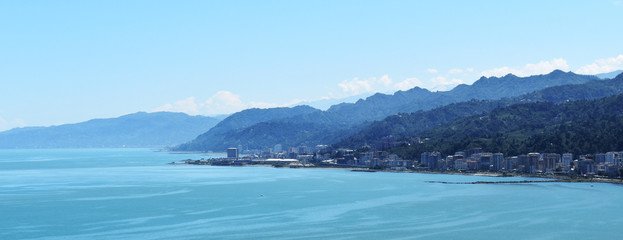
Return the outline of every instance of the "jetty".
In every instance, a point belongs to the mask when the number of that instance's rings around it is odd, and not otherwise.
[[[426,181],[427,183],[431,183],[452,184],[514,184],[535,183],[540,183],[561,182],[571,182],[570,180],[554,179],[550,180],[530,180],[510,181],[483,181],[463,182],[458,182],[438,181]]]

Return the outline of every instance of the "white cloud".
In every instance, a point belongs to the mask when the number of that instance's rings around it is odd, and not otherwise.
[[[388,75],[384,75],[379,78],[369,78],[366,80],[362,80],[358,78],[354,78],[351,80],[343,81],[337,85],[342,89],[343,94],[336,94],[330,93],[330,98],[341,98],[358,95],[365,93],[382,92],[406,91],[415,87],[419,87],[434,91],[445,91],[450,90],[456,86],[465,82],[451,75],[463,74],[474,71],[470,68],[462,69],[457,68],[449,70],[447,74],[434,77],[427,80],[421,80],[415,77],[408,77],[401,81],[394,83]]]
[[[384,85],[387,86],[391,85],[392,81],[387,74],[381,77],[379,81]]]
[[[584,74],[591,75],[611,72],[623,69],[623,54],[621,54],[616,57],[601,59],[596,60],[594,63],[580,67],[576,72],[580,74]]]
[[[25,127],[26,125],[25,121],[22,119],[18,118],[11,120],[7,120],[1,117],[0,118],[0,131],[10,130],[11,129],[19,127]]]
[[[505,66],[505,67],[496,68],[488,70],[483,71],[481,74],[481,75],[486,77],[497,76],[503,76],[510,73],[515,73],[513,74],[517,75],[518,70],[515,70]]]
[[[447,77],[442,76],[438,76],[433,78],[429,81],[432,83],[440,83],[442,84],[447,83],[446,78]]]
[[[243,102],[239,96],[228,91],[218,91],[218,92],[206,100],[201,106],[203,110],[207,115],[218,114],[224,114],[236,112],[248,108],[248,106]]]
[[[369,81],[361,80],[357,79],[359,78],[354,78],[353,80],[349,80],[349,81],[346,80],[338,84],[338,85],[344,92],[349,93],[355,95],[364,92],[371,91],[372,89],[371,85]]]
[[[422,86],[424,85],[421,81],[416,78],[408,78],[403,81],[397,83],[393,86],[398,90],[400,90],[404,91],[415,87],[416,86]]]
[[[432,73],[433,73],[433,74],[438,72],[438,70],[436,69],[427,69],[427,72]]]
[[[425,88],[431,91],[446,91],[450,90],[456,86],[465,83],[461,79],[455,78],[449,78],[446,76],[440,75],[435,77],[434,77],[424,81],[420,80],[416,78],[408,78],[403,81],[396,83],[394,86],[396,90],[407,90],[417,86],[418,87]]]
[[[260,102],[256,102],[252,101],[245,105],[248,106],[245,108],[273,108],[285,106],[290,106],[290,104],[286,104],[282,105],[270,103]]]
[[[548,61],[541,61],[535,64],[527,64],[520,68],[515,68],[506,66],[483,71],[480,75],[487,77],[495,76],[499,77],[504,76],[511,73],[517,76],[524,77],[534,75],[542,74],[546,74],[558,69],[565,71],[569,71],[569,66],[566,60],[562,58],[554,59]]]
[[[463,81],[459,79],[455,78],[449,79],[443,76],[437,76],[437,77],[430,79],[428,84],[431,86],[427,88],[432,91],[445,91],[450,90],[456,86],[463,83]]]
[[[345,80],[338,84],[338,85],[342,90],[345,93],[349,96],[357,95],[368,92],[382,92],[387,90],[391,86],[392,80],[388,75],[384,75],[380,78],[370,78],[366,80],[362,80],[358,78],[354,78],[351,80]]]
[[[156,111],[161,111],[178,112],[182,112],[186,113],[190,115],[197,115],[201,112],[199,110],[199,106],[195,101],[195,97],[189,97],[185,99],[174,102],[176,103],[170,104],[166,104],[155,109],[153,110]]]
[[[165,104],[152,110],[155,112],[159,111],[182,112],[191,115],[209,115],[228,114],[238,112],[245,109],[252,108],[267,108],[289,106],[302,100],[295,99],[289,103],[283,105],[260,102],[249,102],[247,103],[243,102],[240,96],[228,91],[219,91],[201,103],[199,102],[192,96],[182,100],[177,101],[172,104]]]
[[[337,99],[352,96],[359,95],[365,93],[370,93],[379,92],[386,93],[398,91],[405,91],[415,87],[419,87],[434,91],[445,91],[450,90],[456,86],[465,82],[455,76],[459,75],[463,77],[469,76],[475,70],[472,68],[455,68],[450,70],[445,74],[441,74],[427,80],[422,80],[416,77],[408,77],[394,83],[388,75],[384,75],[379,78],[369,78],[365,80],[354,78],[351,80],[345,80],[338,84],[339,88],[342,90],[342,94],[334,94],[333,92],[329,92],[329,98]],[[427,69],[428,73],[438,72],[438,69]]]

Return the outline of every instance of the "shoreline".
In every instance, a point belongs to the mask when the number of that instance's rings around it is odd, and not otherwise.
[[[288,166],[281,166],[277,167],[271,164],[232,165],[217,165],[205,164],[210,166],[251,167],[265,167],[280,168],[303,169],[341,170],[356,172],[371,172],[407,173],[436,174],[453,175],[474,176],[495,177],[502,178],[513,177],[534,178],[549,179],[547,180],[533,180],[511,181],[486,181],[464,182],[436,182],[434,183],[455,184],[510,184],[533,183],[561,182],[576,183],[608,183],[620,185],[623,185],[623,179],[619,179],[592,177],[576,177],[566,176],[544,175],[513,173],[485,172],[476,172],[442,171],[421,171],[406,169],[408,170],[375,169],[361,167],[345,166],[344,167],[338,166],[298,166],[294,167]],[[199,164],[170,162],[171,165],[201,165]]]

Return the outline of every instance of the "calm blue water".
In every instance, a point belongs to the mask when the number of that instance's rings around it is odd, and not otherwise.
[[[607,184],[565,183],[470,185],[451,185],[428,183],[424,181],[449,181],[510,180],[484,177],[398,173],[365,173],[339,170],[270,168],[264,167],[222,167],[167,165],[168,162],[205,156],[171,154],[141,149],[90,149],[86,150],[0,150],[0,239],[503,239],[619,239],[623,216],[623,186]]]

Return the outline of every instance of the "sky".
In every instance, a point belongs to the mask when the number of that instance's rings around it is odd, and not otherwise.
[[[140,111],[169,111],[200,115],[227,114],[254,107],[262,108],[288,106],[315,101],[406,90],[416,86],[435,91],[448,90],[459,84],[471,84],[482,76],[501,76],[511,73],[520,76],[549,73],[555,69],[585,74],[597,74],[623,69],[623,0],[589,1],[512,1],[339,1],[181,1],[133,0],[69,1],[26,0],[22,1],[0,1],[0,131],[23,126],[46,126],[80,122],[95,118],[109,118]]]

